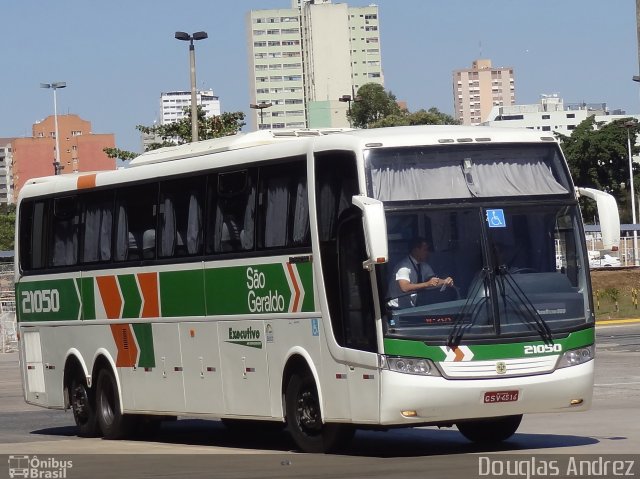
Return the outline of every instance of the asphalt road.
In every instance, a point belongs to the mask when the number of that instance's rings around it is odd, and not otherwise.
[[[471,444],[454,429],[419,428],[387,431],[359,431],[348,450],[341,455],[311,455],[295,453],[293,444],[286,432],[232,434],[219,421],[188,418],[165,424],[153,439],[118,441],[76,438],[71,412],[42,410],[25,404],[22,397],[16,354],[0,355],[0,455],[35,455],[42,459],[50,457],[70,457],[74,462],[73,468],[66,471],[66,477],[335,477],[478,477],[480,457],[515,461],[539,458],[588,454],[598,457],[614,454],[634,454],[635,468],[640,462],[640,323],[597,327],[596,380],[592,410],[583,413],[530,415],[525,417],[517,434],[498,448],[487,449]],[[0,479],[9,475],[0,456]]]

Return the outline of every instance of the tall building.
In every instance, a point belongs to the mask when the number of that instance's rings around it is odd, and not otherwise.
[[[13,203],[13,192],[12,161],[12,142],[15,138],[0,138],[0,204]]]
[[[329,0],[292,0],[291,9],[251,10],[247,18],[251,103],[255,105],[266,104],[272,105],[252,115],[252,125],[257,128],[349,127],[347,112],[349,103],[338,100],[345,95],[354,96],[359,86],[371,82],[384,84],[381,62],[378,6],[350,7],[346,4],[334,4]]]
[[[470,69],[454,70],[453,75],[453,90],[455,118],[465,125],[476,125],[485,120],[494,106],[508,106],[515,103],[515,90],[513,70],[511,67],[493,67],[490,59],[478,59],[473,62]]]
[[[94,134],[91,129],[91,123],[74,114],[58,115],[58,126],[60,150],[60,164],[62,168],[62,174],[101,170],[113,170],[116,166],[116,160],[107,156],[103,149],[115,146],[115,139],[113,134]],[[33,125],[31,138],[17,138],[12,141],[12,160],[14,191],[14,200],[17,199],[20,190],[27,180],[38,177],[53,175],[56,151],[54,116],[52,115]]]
[[[161,93],[160,104],[160,120],[161,124],[166,124],[181,120],[187,115],[185,110],[191,107],[191,91],[171,91]],[[213,90],[207,90],[205,91],[197,91],[197,104],[203,108],[206,116],[215,116],[220,115],[220,104],[219,97],[213,94]]]

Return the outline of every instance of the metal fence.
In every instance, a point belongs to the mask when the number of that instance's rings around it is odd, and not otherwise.
[[[634,259],[633,236],[625,236],[620,238],[620,243],[618,252],[609,253],[613,256],[616,257],[620,260],[621,266],[634,266]],[[601,251],[603,247],[600,233],[588,233],[586,236],[587,249],[591,252]],[[640,259],[640,236],[638,240],[639,247],[636,255]]]
[[[0,353],[12,352],[17,350],[17,330],[15,309],[14,276],[14,267],[13,263],[0,263]]]

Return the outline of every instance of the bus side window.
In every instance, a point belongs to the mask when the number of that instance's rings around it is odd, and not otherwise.
[[[147,259],[155,259],[156,247],[156,219],[158,192],[157,183],[142,185],[137,185],[120,189],[117,193],[116,254],[115,261],[133,261]]]
[[[120,203],[117,207],[116,232],[115,249],[115,253],[114,257],[115,261],[125,261],[128,256],[129,244],[130,240],[129,236],[127,215],[125,206]]]
[[[295,184],[295,193],[293,213],[293,225],[291,235],[292,246],[310,246],[310,228],[309,209],[307,183],[306,172],[303,176],[299,176]]]
[[[180,257],[201,254],[203,242],[203,213],[204,179],[200,177],[196,177],[183,180],[168,181],[161,184],[159,257]]]
[[[302,159],[271,167],[263,167],[260,171],[261,184],[260,191],[259,247],[266,248],[309,246],[310,240],[309,213],[305,165]]]
[[[49,266],[53,267],[62,266],[72,266],[77,264],[78,256],[78,238],[79,216],[77,197],[65,197],[53,199],[52,236],[50,262]]]
[[[45,266],[46,244],[46,231],[48,204],[44,201],[33,201],[31,202],[23,202],[20,208],[20,259],[22,270],[27,271],[34,269],[40,269]]]
[[[83,263],[92,263],[111,260],[111,256],[113,221],[113,198],[112,194],[100,194],[87,194],[83,199],[84,208],[83,215],[82,230],[83,243],[82,250],[83,254],[82,259]]]
[[[212,248],[214,253],[245,251],[253,250],[254,246],[256,189],[254,178],[254,172],[249,170],[242,170],[218,174],[216,202],[213,224],[212,239]]]

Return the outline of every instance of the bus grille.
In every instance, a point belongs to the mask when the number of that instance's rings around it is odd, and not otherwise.
[[[440,362],[439,365],[445,377],[456,379],[473,378],[491,378],[508,377],[538,374],[554,371],[559,355],[550,355],[519,359],[512,359],[481,361],[466,361],[456,362],[450,361]]]

